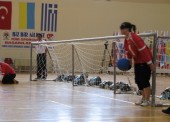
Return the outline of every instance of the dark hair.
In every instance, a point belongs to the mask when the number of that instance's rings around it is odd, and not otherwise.
[[[37,37],[41,37],[42,39],[42,34],[38,33],[37,36]]]
[[[136,25],[132,24],[129,22],[123,22],[120,27],[120,29],[129,29],[129,33],[130,32],[134,31],[132,32],[136,33]]]

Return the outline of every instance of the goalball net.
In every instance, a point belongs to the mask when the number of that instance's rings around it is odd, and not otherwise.
[[[136,93],[137,89],[136,90],[136,85],[134,81],[134,68],[132,67],[130,71],[124,72],[117,69],[116,64],[119,58],[126,58],[126,54],[124,50],[124,36],[120,35],[116,36],[100,37],[66,40],[56,41],[49,41],[38,43],[34,42],[31,44],[30,71],[30,81],[34,80],[37,76],[36,75],[39,71],[37,68],[37,56],[35,46],[40,45],[47,47],[46,60],[46,67],[47,79],[40,79],[38,80],[69,82],[74,86],[81,85],[86,85],[100,88],[105,89],[113,90],[115,94],[126,93]],[[165,71],[162,73],[167,73],[170,71],[162,66],[162,53],[159,49],[160,45],[160,38],[158,38],[156,33],[145,33],[143,34],[138,34],[142,37],[146,44],[150,49],[153,54],[153,61],[157,66],[157,72]],[[166,85],[159,82],[161,81],[156,81],[156,72],[153,72],[151,80],[152,88],[152,104],[153,106],[157,103],[155,102],[157,98],[166,87],[170,86],[170,82],[165,80]],[[167,42],[169,40],[166,38]],[[161,52],[161,54],[157,53]]]

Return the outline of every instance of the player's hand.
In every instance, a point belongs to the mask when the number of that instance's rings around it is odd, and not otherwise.
[[[149,65],[149,66],[151,70],[152,71],[156,71],[156,65],[152,63],[152,64]]]

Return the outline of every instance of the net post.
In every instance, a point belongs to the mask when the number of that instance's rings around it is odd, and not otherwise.
[[[74,77],[74,45],[72,43],[72,77]],[[74,87],[74,81],[73,79],[72,84]]]
[[[116,94],[116,42],[113,42],[113,52],[114,58],[113,56],[114,60],[113,62],[114,64],[114,74],[113,72],[114,76],[114,94]]]
[[[152,99],[151,104],[153,107],[156,106],[156,102],[155,104],[156,100],[155,102],[156,92],[156,70],[152,72]],[[153,64],[156,64],[156,52],[157,54],[156,49],[157,39],[157,35],[155,32],[153,42]]]
[[[83,64],[81,62],[81,58],[80,60],[79,53],[77,51],[76,46],[74,50],[75,51],[75,55],[77,55],[77,57],[80,63],[81,67],[83,67]],[[88,85],[87,81],[87,77],[86,79],[87,75],[86,73],[88,73],[83,70],[82,71],[84,80],[85,80],[86,85]],[[74,55],[74,57],[75,57],[75,56]],[[75,85],[75,84],[74,83],[74,85]]]
[[[30,49],[30,81],[32,81],[32,56],[33,52],[32,54],[33,44],[31,44]]]

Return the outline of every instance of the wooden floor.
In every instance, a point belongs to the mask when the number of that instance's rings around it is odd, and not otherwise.
[[[70,83],[65,83],[49,81],[43,81],[31,82],[27,79],[29,79],[29,75],[21,74],[16,77],[20,81],[20,85],[0,85],[0,121],[3,122],[162,122],[170,122],[170,116],[165,115],[161,113],[162,107],[155,108],[151,107],[142,107],[136,106],[132,103],[140,98],[133,95],[113,95],[112,91],[89,87],[82,86],[78,86],[73,88]]]

